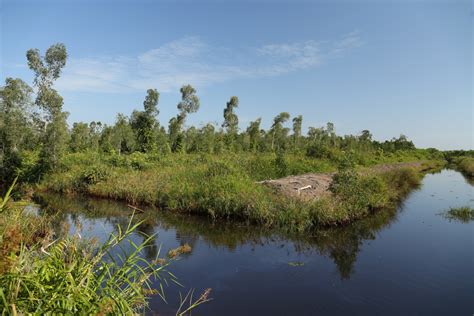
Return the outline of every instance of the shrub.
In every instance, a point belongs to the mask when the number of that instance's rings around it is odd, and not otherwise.
[[[473,177],[474,177],[474,158],[466,157],[464,158],[458,158],[456,162],[457,165],[461,172],[462,172],[468,176]]]
[[[322,159],[336,160],[338,159],[340,154],[338,150],[336,148],[330,147],[324,144],[318,143],[314,143],[316,144],[309,145],[306,152],[306,155],[313,158]]]
[[[288,175],[288,164],[282,151],[278,151],[274,163],[275,168],[277,177],[283,177]]]
[[[92,185],[98,183],[98,182],[106,180],[109,175],[109,172],[107,168],[103,166],[99,165],[95,165],[90,167],[82,173],[81,178],[81,182],[84,184],[88,185]]]
[[[138,170],[143,170],[148,169],[151,167],[151,163],[148,161],[149,159],[148,155],[145,154],[140,152],[133,152],[128,158],[130,162],[130,165],[133,169]]]

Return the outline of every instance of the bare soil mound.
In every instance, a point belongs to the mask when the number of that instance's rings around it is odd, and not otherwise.
[[[306,201],[317,199],[323,196],[331,194],[329,189],[334,173],[310,173],[294,176],[288,176],[283,178],[272,180],[266,180],[257,182],[272,188],[281,194]],[[366,174],[374,172],[375,173],[381,173],[405,167],[417,168],[417,169],[422,167],[422,162],[408,162],[404,163],[388,164],[379,165],[359,171]]]

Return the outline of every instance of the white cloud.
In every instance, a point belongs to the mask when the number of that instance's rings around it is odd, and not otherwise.
[[[361,45],[361,41],[358,33],[354,32],[344,36],[341,40],[332,42],[317,42],[313,40],[291,43],[265,45],[260,47],[236,50],[210,46],[197,37],[187,37],[164,44],[158,48],[147,51],[137,56],[129,57],[120,56],[103,58],[88,58],[72,59],[68,62],[63,75],[58,82],[58,88],[63,91],[108,92],[114,93],[120,92],[143,91],[153,86],[163,93],[176,90],[184,84],[190,83],[198,87],[240,78],[271,77],[297,71],[317,68],[330,57],[335,56]]]

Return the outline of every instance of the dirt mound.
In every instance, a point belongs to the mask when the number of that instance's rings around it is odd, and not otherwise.
[[[314,173],[305,174],[296,176],[290,176],[274,180],[267,180],[259,182],[272,188],[285,195],[298,198],[306,201],[318,198],[326,194],[330,194],[329,187],[332,181],[333,173],[324,173],[318,174]]]
[[[283,178],[272,180],[266,180],[258,182],[274,189],[279,193],[292,197],[306,201],[317,199],[323,196],[331,194],[329,189],[334,173],[310,173],[296,176],[288,176]],[[408,162],[406,163],[386,164],[374,166],[374,167],[363,169],[359,172],[366,174],[372,172],[377,173],[386,172],[392,170],[399,169],[404,167],[421,168],[423,162]]]

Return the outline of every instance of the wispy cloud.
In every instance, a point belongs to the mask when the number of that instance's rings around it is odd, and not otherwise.
[[[71,59],[58,83],[58,88],[63,91],[106,92],[119,92],[142,91],[151,87],[155,87],[162,92],[174,91],[184,84],[190,83],[198,87],[241,78],[273,77],[292,72],[317,68],[329,59],[343,54],[361,45],[362,41],[358,32],[352,32],[335,41],[318,42],[313,40],[292,43],[270,44],[258,47],[233,50],[223,47],[214,47],[204,42],[198,37],[187,37],[166,43],[159,47],[145,52],[137,56],[119,56],[111,57]]]

